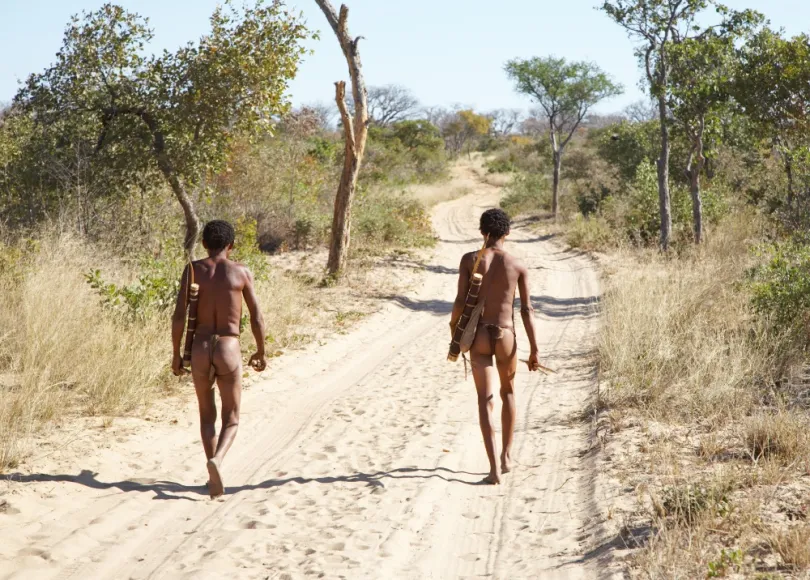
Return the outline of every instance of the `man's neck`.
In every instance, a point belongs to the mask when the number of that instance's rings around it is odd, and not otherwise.
[[[227,252],[225,251],[220,251],[222,252],[215,253],[213,254],[209,253],[208,258],[213,261],[218,262],[225,261],[228,259]]]
[[[487,248],[492,248],[496,249],[503,250],[504,242],[504,238],[500,238],[494,241],[490,240],[487,244]]]

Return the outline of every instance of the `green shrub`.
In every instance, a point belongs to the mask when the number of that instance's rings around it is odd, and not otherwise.
[[[405,195],[389,195],[378,193],[371,193],[359,197],[356,205],[353,230],[360,244],[366,248],[381,249],[399,246],[430,246],[434,241],[429,215],[424,205]]]
[[[752,304],[759,314],[767,317],[776,327],[788,329],[794,328],[802,323],[810,306],[810,247],[802,241],[795,239],[760,248],[759,253],[768,257],[767,262],[755,268],[750,272],[751,278]]]
[[[185,267],[185,258],[176,245],[171,245],[176,250],[167,252],[160,258],[149,256],[143,257],[138,264],[139,275],[136,282],[128,285],[112,283],[104,280],[100,269],[95,269],[85,274],[85,280],[100,297],[104,307],[128,320],[144,321],[154,314],[164,312],[174,306],[180,285],[180,278]],[[252,220],[241,220],[235,222],[236,238],[231,259],[246,265],[253,273],[256,280],[265,280],[269,273],[269,267],[265,257],[258,247],[256,222]]]
[[[566,241],[572,248],[579,248],[588,251],[603,251],[616,245],[618,241],[616,233],[605,219],[599,216],[589,217],[578,216],[567,225],[565,236]]]
[[[505,190],[505,194],[500,203],[501,207],[512,216],[524,214],[551,211],[551,194],[547,177],[541,174],[533,173],[520,173],[515,176]]]

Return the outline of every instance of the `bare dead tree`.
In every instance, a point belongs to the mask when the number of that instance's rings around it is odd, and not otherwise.
[[[312,112],[317,118],[321,129],[329,131],[334,130],[336,120],[339,116],[339,111],[334,103],[315,102],[303,105],[302,109],[306,109]]]
[[[519,131],[523,135],[537,138],[547,133],[547,121],[542,118],[542,111],[535,109],[531,109],[529,112],[529,116],[520,123]]]
[[[350,243],[351,221],[351,211],[358,176],[365,149],[368,131],[368,108],[367,95],[358,48],[360,37],[352,39],[349,33],[347,22],[349,9],[345,4],[341,6],[339,16],[329,0],[315,0],[335,33],[347,62],[352,85],[352,94],[354,105],[354,119],[349,113],[345,99],[346,83],[342,81],[336,82],[336,101],[342,121],[345,141],[345,156],[342,174],[335,201],[329,256],[327,266],[328,274],[336,279],[345,268]]]
[[[382,126],[387,126],[395,122],[409,119],[418,109],[420,103],[408,88],[398,85],[388,85],[376,87],[370,87],[368,91],[368,107],[369,117],[372,123]]]
[[[523,112],[518,109],[496,109],[486,114],[491,120],[491,131],[494,136],[501,137],[509,135],[519,127],[523,120]]]
[[[650,100],[639,100],[629,105],[624,109],[623,113],[626,118],[632,122],[640,123],[654,120],[658,118],[658,113],[657,104]]]

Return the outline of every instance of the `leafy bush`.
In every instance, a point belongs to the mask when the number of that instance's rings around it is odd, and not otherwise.
[[[164,312],[173,307],[180,287],[180,277],[185,268],[184,259],[181,253],[176,250],[167,253],[161,258],[146,256],[140,260],[138,269],[140,273],[135,283],[124,285],[105,281],[100,269],[94,269],[85,274],[85,280],[101,298],[102,305],[107,309],[121,315],[126,319],[143,321],[155,314]],[[235,225],[236,239],[231,259],[244,264],[251,270],[257,280],[265,280],[270,272],[265,256],[258,248],[256,221],[238,220]]]
[[[354,231],[359,243],[367,248],[378,249],[393,246],[430,246],[434,241],[430,219],[424,205],[405,195],[394,196],[388,195],[368,194],[358,198],[354,223]]]
[[[550,211],[551,205],[551,193],[547,177],[536,173],[520,173],[514,177],[505,190],[505,194],[500,203],[501,207],[512,216],[543,211]]]
[[[806,318],[806,314],[810,306],[810,246],[797,239],[784,242],[776,243],[760,249],[760,254],[768,256],[768,261],[750,271],[751,279],[752,305],[759,314],[766,317],[778,328],[794,329],[800,326]]]
[[[572,248],[579,248],[588,251],[603,251],[617,244],[617,238],[615,232],[604,218],[598,216],[592,217],[586,217],[578,216],[567,225],[565,237],[566,241]]]

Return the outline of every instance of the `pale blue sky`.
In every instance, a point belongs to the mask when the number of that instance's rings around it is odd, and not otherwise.
[[[623,30],[594,8],[598,0],[388,0],[349,0],[351,33],[366,37],[360,46],[368,85],[396,83],[409,87],[424,105],[469,105],[481,110],[497,108],[527,108],[531,103],[515,93],[503,72],[503,62],[515,57],[558,55],[570,59],[594,61],[625,86],[626,94],[599,105],[599,112],[615,112],[642,96],[637,86],[640,75],[631,45]],[[100,7],[104,0],[0,0],[0,102],[8,102],[16,91],[18,81],[50,64],[61,43],[63,30],[71,14]],[[308,56],[290,90],[294,104],[332,101],[334,81],[347,78],[346,65],[333,34],[313,0],[288,0],[288,5],[302,9],[310,26],[322,32],[320,41],[310,43],[315,55]],[[119,4],[148,17],[155,32],[155,49],[174,48],[205,33],[216,0],[118,0]],[[805,0],[729,0],[725,3],[735,8],[751,7],[764,13],[775,27],[783,27],[792,34],[810,30],[810,3]]]

